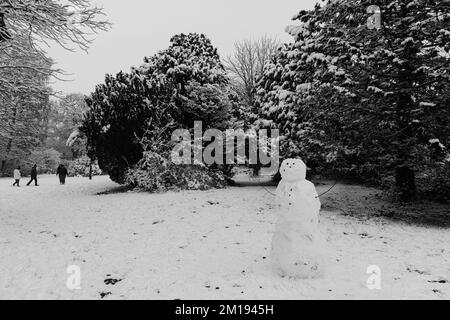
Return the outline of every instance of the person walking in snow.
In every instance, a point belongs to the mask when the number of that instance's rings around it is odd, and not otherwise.
[[[20,187],[20,183],[21,175],[20,169],[21,169],[19,165],[14,171],[14,177],[15,183],[14,181],[13,187],[15,186]]]
[[[27,186],[29,186],[33,181],[35,182],[35,186],[38,186],[37,175],[37,166],[38,165],[34,164],[31,170],[30,177],[31,175],[31,179],[28,183]]]
[[[60,183],[61,185],[65,185],[65,181],[68,174],[68,172],[66,168],[62,163],[57,169],[57,171],[56,173],[59,177]]]

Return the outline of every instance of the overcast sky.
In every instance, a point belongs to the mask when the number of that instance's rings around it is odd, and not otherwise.
[[[49,55],[57,62],[59,67],[72,75],[66,78],[74,80],[69,82],[56,81],[53,85],[55,89],[66,93],[77,92],[88,94],[93,91],[95,85],[102,82],[106,73],[115,74],[121,70],[129,71],[130,67],[140,65],[144,56],[149,56],[168,47],[170,38],[175,34],[192,32],[205,33],[219,50],[222,57],[232,54],[235,41],[267,35],[276,37],[283,41],[290,41],[291,37],[285,33],[285,26],[295,23],[290,19],[302,9],[308,9],[313,7],[316,0],[125,0],[93,0],[93,2],[104,8],[109,20],[114,24],[109,32],[98,35],[88,54],[81,52],[67,52],[56,46],[49,49]]]

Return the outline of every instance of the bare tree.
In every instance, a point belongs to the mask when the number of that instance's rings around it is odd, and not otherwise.
[[[44,44],[48,45],[50,40],[57,43],[67,50],[73,50],[76,46],[86,51],[93,40],[91,36],[101,31],[106,31],[110,25],[108,21],[99,18],[104,16],[103,8],[91,7],[90,1],[86,0],[67,0],[63,1],[55,0],[2,0],[0,3],[0,13],[2,28],[2,34],[5,41],[9,38],[16,39],[20,38],[29,40],[30,44],[37,49]]]
[[[53,61],[49,58],[36,54],[26,41],[3,49],[0,53],[0,99],[5,102],[18,93],[22,93],[26,92],[30,94],[37,94],[50,93],[48,86],[48,81],[51,76],[56,70],[52,70]]]
[[[255,99],[257,82],[259,77],[263,75],[265,65],[270,60],[272,56],[278,49],[280,42],[276,39],[265,36],[257,40],[246,40],[235,43],[235,52],[233,56],[229,56],[225,61],[225,66],[227,70],[232,78],[232,84],[236,93],[238,94],[243,105],[240,117],[245,129],[250,128],[257,118],[257,113],[255,110]],[[257,164],[250,165],[253,169],[253,175],[258,177],[261,167],[259,160]]]
[[[280,42],[276,39],[265,36],[257,40],[246,40],[235,43],[235,52],[233,56],[229,56],[225,61],[225,65],[233,80],[236,91],[244,102],[247,108],[251,108],[253,106],[255,99],[255,90],[257,78],[262,75],[266,63],[277,50],[280,44]]]
[[[53,42],[68,50],[72,51],[78,48],[86,51],[89,47],[93,40],[93,36],[100,31],[106,31],[110,26],[109,22],[102,18],[104,16],[103,9],[91,6],[89,0],[66,0],[62,1],[56,0],[0,0],[0,80],[0,93],[17,89],[16,85],[13,81],[18,75],[9,80],[5,75],[18,71],[31,70],[36,73],[42,73],[44,77],[50,74],[57,77],[62,71],[53,69],[53,63],[46,55],[45,49]],[[40,90],[41,81],[29,82],[37,79],[33,77],[25,85],[28,90]],[[26,78],[21,80],[26,82]]]
[[[53,93],[49,86],[50,77],[59,78],[64,72],[54,68],[53,60],[46,55],[46,48],[55,43],[68,50],[72,51],[76,49],[87,50],[92,42],[96,33],[107,30],[110,24],[103,18],[104,14],[102,9],[91,5],[88,0],[0,0],[0,168],[2,172],[8,161],[19,159],[28,151],[40,142],[42,123],[46,115],[49,104],[49,95]]]

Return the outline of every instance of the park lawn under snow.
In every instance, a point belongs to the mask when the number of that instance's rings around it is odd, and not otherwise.
[[[188,192],[153,194],[129,192],[100,194],[118,187],[106,177],[97,177],[92,181],[82,178],[70,178],[66,186],[60,186],[54,176],[40,178],[40,187],[11,188],[11,179],[0,179],[0,299],[177,299],[389,299],[393,298],[450,299],[450,234],[449,229],[392,221],[384,218],[368,218],[363,214],[357,218],[346,215],[346,198],[370,195],[372,190],[360,187],[339,185],[322,200],[324,208],[321,214],[321,228],[328,240],[331,262],[326,276],[322,279],[299,280],[283,279],[271,273],[269,254],[271,241],[275,221],[273,187],[248,186],[201,192]],[[67,269],[71,264],[81,267],[81,289],[73,291],[66,288]],[[381,269],[381,290],[370,290],[365,286],[369,276],[366,272],[369,265],[378,265]],[[324,185],[318,188],[320,193],[329,187]]]

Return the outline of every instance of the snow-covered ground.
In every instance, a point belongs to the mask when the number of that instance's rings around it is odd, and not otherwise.
[[[352,218],[333,208],[340,206],[338,201],[325,207],[321,214],[321,227],[328,240],[331,261],[326,277],[322,279],[300,280],[282,279],[273,274],[270,267],[269,254],[275,219],[273,208],[273,187],[248,186],[203,192],[187,192],[160,194],[128,193],[98,194],[118,187],[106,177],[98,177],[91,181],[80,178],[68,179],[67,186],[60,186],[55,176],[40,177],[40,187],[13,188],[11,179],[0,179],[0,299],[124,299],[348,299],[450,299],[450,229],[420,226],[381,219]],[[81,289],[72,291],[67,288],[67,268],[72,265],[79,266],[81,271]],[[381,269],[381,290],[369,290],[365,284],[368,278],[367,267],[375,265]],[[338,193],[347,190],[345,185],[332,191]],[[328,186],[319,186],[319,192],[326,190]]]

